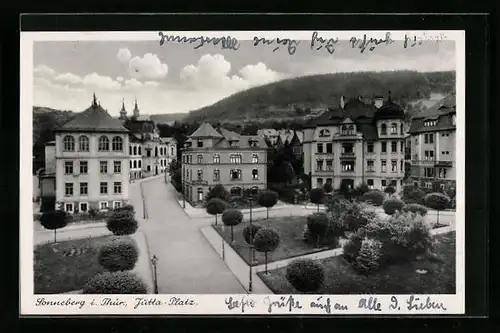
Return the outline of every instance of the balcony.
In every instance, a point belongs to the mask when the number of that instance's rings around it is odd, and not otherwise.
[[[451,161],[436,161],[435,163],[435,167],[451,167],[453,166],[453,162]]]
[[[342,153],[341,154],[340,159],[355,159],[356,157],[355,153],[353,152],[344,152]]]
[[[367,169],[366,172],[369,173],[374,173],[375,171],[375,169]]]
[[[358,140],[360,137],[355,133],[340,133],[333,136],[333,140]]]
[[[196,179],[197,180],[192,180],[191,183],[193,185],[208,185],[208,181],[204,180]]]

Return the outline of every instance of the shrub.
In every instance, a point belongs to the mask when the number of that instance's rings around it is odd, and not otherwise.
[[[370,191],[370,190],[367,184],[366,183],[362,183],[355,188],[355,192],[356,192],[358,196],[361,196]]]
[[[380,241],[373,239],[365,237],[362,241],[355,263],[355,267],[358,271],[362,273],[367,274],[374,272],[379,269],[379,260],[381,255],[381,251],[382,245]]]
[[[316,263],[310,259],[299,259],[294,261],[288,266],[287,266],[285,275],[288,282],[297,290],[301,292],[313,292],[318,290],[322,285],[324,281],[325,274],[324,273],[324,269],[321,265]]]
[[[355,262],[361,247],[362,242],[366,235],[364,228],[360,228],[355,232],[350,235],[346,241],[343,246],[343,255],[346,260],[350,262]]]
[[[439,214],[440,210],[443,210],[449,207],[450,202],[450,198],[444,194],[440,193],[430,193],[425,196],[424,201],[426,206],[432,209],[438,210],[437,211],[437,224],[439,224]]]
[[[57,229],[64,228],[68,224],[69,220],[69,216],[65,211],[59,210],[50,211],[43,213],[40,217],[40,222],[42,226],[46,229],[50,230],[54,230],[54,244],[57,240],[56,237],[56,233]]]
[[[419,204],[413,203],[408,204],[404,205],[402,211],[404,212],[408,212],[417,213],[421,215],[421,216],[425,216],[427,213],[427,208],[424,206]]]
[[[107,226],[108,230],[112,232],[115,235],[128,235],[133,234],[137,231],[138,227],[138,223],[131,212],[126,210],[113,211],[107,221]]]
[[[99,262],[101,266],[110,271],[124,271],[133,269],[138,259],[138,250],[136,245],[134,241],[130,240],[115,240],[101,247],[99,254]]]
[[[327,182],[323,187],[324,194],[325,193],[331,193],[333,191],[333,187],[332,184]]]
[[[231,243],[232,241],[233,243],[234,239],[233,227],[241,223],[243,219],[243,215],[240,210],[234,209],[228,209],[223,212],[222,217],[222,221],[226,226],[230,226],[231,230]]]
[[[404,201],[409,204],[409,203],[424,204],[424,199],[426,194],[423,190],[418,188],[414,188],[414,189],[408,192],[409,193],[404,193],[403,198]]]
[[[260,252],[264,252],[265,256],[265,273],[267,274],[268,252],[272,252],[279,246],[280,242],[280,237],[277,231],[273,229],[269,228],[262,228],[255,234],[254,241],[254,246],[255,250]]]
[[[135,214],[135,210],[134,206],[130,205],[131,204],[127,204],[119,208],[115,208],[114,211],[123,211],[128,212],[132,214]]]
[[[317,205],[318,213],[319,211],[319,206],[324,200],[324,190],[321,188],[315,188],[311,190],[310,195],[310,200],[312,203]]]
[[[372,190],[367,192],[362,196],[361,201],[369,202],[371,204],[375,206],[380,206],[382,205],[385,198],[384,194],[381,191],[377,190]]]
[[[99,274],[89,280],[83,289],[83,294],[145,294],[148,292],[146,284],[134,274],[124,271],[126,272],[107,272]]]
[[[406,228],[404,236],[401,241],[402,245],[405,249],[409,255],[413,256],[422,255],[429,255],[434,247],[435,242],[430,232],[430,228],[426,225],[422,219],[415,221]]]
[[[206,208],[207,213],[211,215],[215,215],[215,225],[217,225],[218,219],[218,214],[222,214],[228,205],[226,202],[221,199],[217,198],[213,198],[207,201]]]
[[[366,204],[357,202],[350,202],[343,213],[340,218],[341,223],[345,231],[350,231],[354,232],[360,228],[368,224],[372,220],[376,217],[375,212],[369,210]]]
[[[389,198],[383,202],[383,208],[385,213],[389,215],[393,214],[397,211],[401,211],[404,205],[404,202],[399,199],[390,197],[392,198]]]
[[[255,235],[262,227],[258,225],[252,224],[243,228],[243,236],[247,244],[253,244],[253,240],[255,237]]]
[[[262,207],[266,207],[267,211],[267,219],[269,219],[269,209],[273,207],[278,201],[278,195],[276,192],[269,190],[265,190],[260,192],[257,199],[257,203]]]
[[[384,190],[384,192],[389,194],[393,194],[397,191],[396,190],[393,186],[387,186]]]
[[[211,199],[213,198],[217,198],[227,202],[228,201],[230,197],[230,193],[226,190],[224,186],[220,184],[219,184],[215,186],[210,190],[209,190],[205,198],[207,202]]]
[[[319,246],[321,241],[324,237],[328,227],[328,219],[326,213],[315,213],[308,216],[307,221],[308,230],[311,236],[315,241],[316,245]]]

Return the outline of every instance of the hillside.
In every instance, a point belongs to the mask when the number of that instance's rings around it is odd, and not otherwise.
[[[176,121],[180,121],[184,119],[186,117],[187,113],[173,113],[169,114],[154,114],[150,115],[151,120],[158,124],[163,124],[170,123]]]
[[[387,96],[390,89],[392,98],[404,106],[410,102],[429,98],[432,93],[448,93],[455,88],[455,71],[422,73],[413,71],[392,71],[390,72],[362,72],[327,74],[307,76],[284,80],[246,90],[232,95],[212,105],[190,112],[184,121],[189,122],[201,121],[207,119],[213,121],[292,117],[302,117],[312,109],[338,105],[340,96],[355,97],[355,96],[372,97],[378,95]]]

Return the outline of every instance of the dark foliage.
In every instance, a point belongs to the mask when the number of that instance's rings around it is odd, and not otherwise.
[[[205,200],[208,202],[210,199],[217,198],[227,202],[228,201],[230,197],[230,193],[226,190],[224,186],[220,184],[219,184],[215,186],[206,194]]]
[[[99,254],[99,262],[101,266],[110,271],[125,271],[133,269],[138,259],[138,248],[133,240],[114,240],[109,243],[101,247]]]
[[[135,220],[133,212],[125,210],[113,211],[107,221],[107,226],[108,230],[112,232],[115,235],[128,235],[133,234],[137,231],[138,227],[138,222]]]
[[[380,206],[382,205],[385,198],[385,194],[378,190],[372,190],[367,192],[360,198],[361,200],[359,201],[363,201],[375,206]]]
[[[325,236],[328,226],[328,219],[326,213],[315,213],[308,216],[307,219],[307,228],[310,233],[310,235],[318,247]]]
[[[69,217],[67,213],[63,211],[59,210],[52,210],[54,211],[49,211],[41,215],[40,220],[41,225],[46,229],[50,230],[54,230],[58,229],[63,228],[67,225],[69,221]]]
[[[299,259],[292,262],[286,269],[286,278],[289,283],[297,290],[305,293],[317,291],[322,285],[324,281],[324,269],[321,265],[316,263],[310,259]]]
[[[138,277],[134,274],[127,271],[121,272],[108,272],[102,273],[89,280],[83,289],[83,294],[147,294],[148,290],[146,284]]]
[[[262,252],[268,252],[273,251],[279,246],[280,242],[280,237],[277,231],[273,229],[269,228],[262,228],[256,232],[254,239],[254,246],[257,251]]]
[[[393,215],[396,211],[400,211],[403,209],[404,203],[402,200],[395,198],[388,198],[388,199],[384,201],[383,206],[384,212],[389,215]]]
[[[243,230],[243,236],[247,244],[251,244],[252,243],[256,233],[262,228],[261,226],[254,224],[250,224],[252,225],[246,226]]]

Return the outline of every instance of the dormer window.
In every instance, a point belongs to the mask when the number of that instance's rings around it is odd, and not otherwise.
[[[330,131],[327,129],[322,129],[319,133],[319,137],[329,137],[330,135]]]
[[[347,126],[345,125],[343,125],[341,129],[342,136],[343,135],[347,135]]]
[[[386,135],[387,133],[387,126],[386,124],[382,124],[381,127],[380,134],[382,135]]]
[[[238,145],[238,140],[230,140],[228,141],[230,146],[233,147],[239,146]]]
[[[438,125],[437,124],[437,120],[426,120],[428,121],[424,121],[424,127],[429,127]]]
[[[393,123],[391,126],[391,134],[397,134],[397,124]]]
[[[249,143],[250,147],[257,147],[257,142],[256,140],[252,138],[253,139],[249,139]]]
[[[347,135],[353,135],[355,134],[354,131],[355,133],[354,128],[354,124],[353,126],[352,124],[348,126]]]
[[[199,148],[203,147],[203,141],[199,140],[197,142],[197,147]]]

